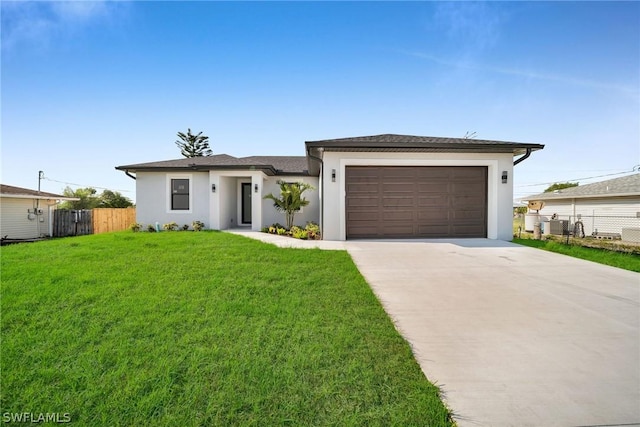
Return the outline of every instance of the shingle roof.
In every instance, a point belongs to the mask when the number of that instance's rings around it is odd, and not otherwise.
[[[68,198],[62,195],[34,190],[18,187],[8,185],[0,184],[0,194],[5,197],[9,196],[19,196],[31,198],[50,199],[55,199]]]
[[[536,200],[550,200],[559,199],[588,198],[590,197],[597,198],[623,196],[640,196],[640,173],[635,174],[594,183],[564,189],[554,192],[542,193],[525,197],[522,199],[527,201]]]
[[[322,147],[326,149],[352,149],[356,148],[369,150],[382,148],[393,149],[425,149],[445,151],[450,150],[486,151],[493,152],[519,152],[528,148],[535,150],[542,149],[545,145],[538,144],[464,138],[437,137],[389,134],[311,141],[304,142],[308,148]]]
[[[233,169],[241,170],[256,169],[260,169],[269,175],[290,174],[307,174],[307,161],[305,156],[254,156],[237,158],[226,154],[217,154],[219,155],[197,157],[126,165],[116,167],[117,170],[127,170],[134,173],[138,170],[171,170],[194,169],[198,170]]]

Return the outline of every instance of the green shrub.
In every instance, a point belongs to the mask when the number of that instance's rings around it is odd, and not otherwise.
[[[297,230],[293,231],[292,232],[292,237],[303,240],[307,240],[309,236],[308,231],[304,229],[302,229],[298,227]]]
[[[320,229],[319,225],[313,222],[308,222],[306,225],[305,230],[306,230],[308,234],[308,238],[313,240],[320,239]]]
[[[188,224],[184,224],[182,227],[182,230],[185,231],[189,230],[189,226]]]
[[[150,232],[155,232],[157,231],[154,225],[153,224],[149,224],[147,227],[147,231]]]
[[[288,232],[285,228],[281,228],[279,227],[277,228],[276,229],[276,234],[280,235],[284,235],[288,234]]]
[[[200,221],[197,220],[192,222],[192,226],[195,232],[196,231],[201,231],[204,227],[204,223],[203,223]]]
[[[142,229],[143,225],[139,223],[132,223],[129,228],[134,232],[138,232]]]

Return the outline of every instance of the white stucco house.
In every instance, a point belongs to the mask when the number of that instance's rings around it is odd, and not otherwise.
[[[53,213],[60,201],[65,200],[79,200],[61,195],[2,184],[0,188],[0,235],[3,240],[21,240],[36,239],[52,235]]]
[[[137,221],[144,224],[167,223],[189,224],[195,220],[204,221],[206,228],[219,229],[246,227],[257,230],[277,222],[284,223],[284,216],[275,210],[271,201],[263,199],[266,194],[279,192],[278,181],[310,183],[315,189],[304,194],[311,203],[295,216],[295,223],[303,225],[308,221],[319,222],[324,240],[338,240],[372,238],[409,238],[484,237],[492,239],[511,240],[512,234],[513,166],[544,145],[498,141],[385,134],[381,135],[305,142],[306,156],[255,156],[238,158],[224,154],[210,156],[125,165],[116,167],[136,180]]]
[[[609,233],[622,234],[623,229],[637,228],[640,233],[640,172],[631,175],[555,191],[527,196],[522,200],[531,201],[540,201],[544,203],[543,208],[539,210],[540,220],[544,222],[556,217],[561,220],[567,220],[570,224],[580,219],[584,225],[584,231],[586,235],[596,235],[600,233]]]

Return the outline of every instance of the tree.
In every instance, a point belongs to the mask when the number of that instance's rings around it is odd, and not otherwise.
[[[81,200],[75,201],[66,201],[60,204],[59,208],[64,209],[81,210],[86,209],[88,210],[96,208],[121,208],[133,206],[131,200],[117,192],[109,190],[105,190],[98,197],[96,189],[91,187],[81,188],[74,190],[67,186],[63,192],[63,196],[78,198]]]
[[[114,192],[110,190],[104,190],[100,197],[99,207],[104,208],[124,208],[133,206],[132,201],[118,192]]]
[[[285,213],[287,230],[291,228],[293,224],[295,213],[299,211],[302,207],[306,206],[310,203],[301,195],[307,190],[313,190],[314,188],[310,184],[299,182],[288,183],[283,181],[278,181],[278,185],[280,186],[280,196],[276,197],[271,193],[265,196],[264,199],[269,199],[274,202],[274,206],[277,211]]]
[[[67,186],[63,192],[63,196],[78,198],[81,200],[73,201],[64,201],[59,207],[62,209],[71,209],[75,210],[90,209],[97,208],[100,202],[100,198],[96,196],[97,190],[91,187],[81,188],[74,190]]]
[[[183,156],[187,158],[207,156],[213,155],[208,142],[209,137],[202,135],[202,131],[195,135],[192,134],[190,128],[189,128],[186,134],[181,132],[176,133],[180,140],[176,140],[175,143],[180,149]]]
[[[554,191],[578,186],[580,184],[577,182],[573,183],[571,182],[568,182],[564,183],[555,183],[550,186],[546,189],[544,191],[545,193]]]

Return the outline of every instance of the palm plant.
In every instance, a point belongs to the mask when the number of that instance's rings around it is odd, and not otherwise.
[[[265,196],[264,199],[271,199],[274,203],[274,207],[277,211],[286,213],[285,214],[287,230],[291,228],[293,224],[295,215],[301,208],[308,205],[309,201],[305,199],[302,195],[306,190],[312,190],[315,188],[309,184],[301,182],[294,182],[288,183],[284,181],[279,181],[277,182],[280,187],[280,193],[279,197],[274,195],[271,193]]]

